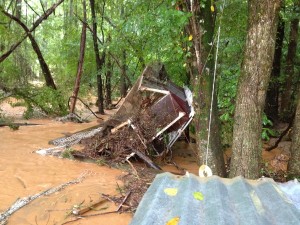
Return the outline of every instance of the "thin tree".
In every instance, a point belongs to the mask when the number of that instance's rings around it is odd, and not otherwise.
[[[84,59],[85,52],[86,38],[86,22],[82,23],[81,41],[80,44],[80,52],[78,64],[77,71],[76,79],[73,93],[71,103],[70,113],[74,113],[76,102],[80,86],[81,77],[83,69]],[[82,1],[83,7],[83,20],[86,21],[86,1],[84,0]]]
[[[0,63],[4,61],[7,57],[9,57],[12,52],[27,38],[30,33],[34,32],[36,28],[40,25],[43,20],[46,20],[54,11],[64,0],[59,0],[58,2],[54,4],[41,16],[34,22],[32,27],[29,30],[29,31],[24,34],[17,43],[13,44],[10,48],[10,49],[0,56]],[[4,12],[4,9],[1,9],[2,12]]]
[[[262,146],[261,145],[262,117],[269,80],[271,72],[275,46],[278,16],[281,0],[248,0],[248,23],[246,43],[243,61],[238,86],[236,105],[234,119],[232,155],[230,169],[230,178],[241,175],[247,178],[258,178],[260,175],[260,167]]]
[[[95,2],[94,0],[90,0],[91,13],[92,17],[92,21],[93,32],[92,32],[94,48],[96,62],[97,74],[97,78],[98,98],[98,102],[97,100],[98,106],[98,112],[102,114],[104,114],[104,107],[103,88],[103,84],[102,80],[101,71],[105,63],[105,52],[104,50],[101,58],[100,56],[98,43],[97,34],[97,20],[95,10]],[[103,9],[104,11],[105,2],[103,4]]]
[[[47,86],[52,88],[56,90],[57,89],[52,76],[48,65],[45,60],[41,51],[38,44],[35,39],[31,33],[29,28],[17,17],[3,10],[2,11],[3,13],[10,18],[19,24],[24,30],[27,34],[31,42],[32,47],[36,54],[42,70],[46,83]]]
[[[212,170],[214,175],[225,176],[225,168],[221,143],[216,99],[215,92],[212,95],[214,63],[212,52],[212,46],[208,43],[213,43],[213,39],[215,23],[215,12],[211,10],[212,5],[210,1],[205,1],[205,7],[200,9],[200,1],[191,1],[187,0],[186,3],[188,10],[192,13],[187,30],[190,37],[192,37],[193,42],[192,59],[190,75],[193,89],[195,113],[194,122],[199,158],[199,164],[207,164]],[[211,106],[213,95],[215,100]],[[204,24],[200,22],[204,20]],[[212,138],[208,138],[209,134]]]

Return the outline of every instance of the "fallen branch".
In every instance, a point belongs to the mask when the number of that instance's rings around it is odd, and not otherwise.
[[[291,120],[288,125],[288,126],[281,134],[277,140],[274,145],[267,148],[266,151],[270,151],[278,147],[279,144],[283,138],[289,131],[293,126],[293,122],[295,117],[295,113],[294,113]]]
[[[129,191],[126,195],[123,200],[119,206],[116,211],[118,212],[122,207],[123,205],[126,201],[131,193],[131,191]]]
[[[159,166],[154,163],[151,159],[140,151],[138,150],[132,149],[133,152],[143,160],[146,164],[154,169],[158,170],[162,170]]]
[[[7,221],[10,215],[11,215],[18,210],[26,205],[27,205],[34,200],[40,197],[49,195],[54,193],[60,191],[66,187],[70,185],[80,183],[85,177],[85,175],[81,175],[80,177],[76,179],[60,185],[56,187],[52,188],[49,189],[34,195],[26,197],[19,199],[17,199],[15,203],[9,208],[4,212],[0,214],[0,221]]]
[[[77,215],[79,216],[74,219],[69,221],[67,221],[61,224],[62,225],[63,225],[77,221],[83,218],[91,217],[96,216],[110,214],[114,213],[118,213],[122,207],[123,205],[126,201],[131,193],[131,191],[129,191],[126,195],[117,209],[113,211],[99,213],[87,215],[83,215],[79,214]],[[107,195],[103,194],[102,193],[102,197],[106,199],[104,199],[94,205],[98,205],[104,203],[102,202],[108,200],[114,203],[117,203]],[[83,213],[85,213],[92,209],[92,206],[89,207],[84,209],[83,208]]]
[[[32,126],[39,125],[41,124],[29,123],[0,123],[0,127],[9,126]]]

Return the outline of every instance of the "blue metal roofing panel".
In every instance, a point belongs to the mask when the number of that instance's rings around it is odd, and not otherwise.
[[[247,180],[241,177],[237,177],[233,179],[227,179],[216,176],[205,178],[200,178],[192,174],[184,176],[178,176],[168,173],[164,173],[156,176],[153,182],[145,194],[130,224],[131,225],[196,225],[204,224],[207,225],[225,224],[232,225],[236,224],[243,225],[263,225],[278,224],[300,225],[300,211],[279,185],[271,179],[264,178],[257,181]],[[297,182],[298,188],[298,194],[300,194],[300,184]],[[175,223],[176,217],[178,221]]]

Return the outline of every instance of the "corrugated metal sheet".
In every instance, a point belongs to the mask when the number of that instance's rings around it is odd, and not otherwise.
[[[300,209],[297,209],[294,203],[285,193],[281,186],[276,183],[272,179],[264,178],[257,181],[247,180],[241,177],[237,177],[233,179],[227,179],[216,176],[205,178],[200,178],[192,174],[185,176],[178,176],[168,173],[158,174],[153,182],[144,196],[136,212],[130,225],[200,225],[204,224],[208,225],[225,224],[232,225],[236,224],[247,225],[258,225],[262,224],[269,225],[271,224],[300,225]],[[299,182],[291,186],[297,186],[298,194],[300,194]]]

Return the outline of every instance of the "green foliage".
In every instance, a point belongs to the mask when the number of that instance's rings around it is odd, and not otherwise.
[[[263,126],[262,131],[262,139],[268,141],[270,140],[270,136],[271,137],[277,136],[277,132],[275,130],[271,128],[273,126],[273,122],[265,115],[267,114],[263,114],[262,122]]]
[[[70,148],[65,149],[61,154],[62,159],[63,158],[72,159],[73,161],[74,157],[73,154],[75,150]]]

